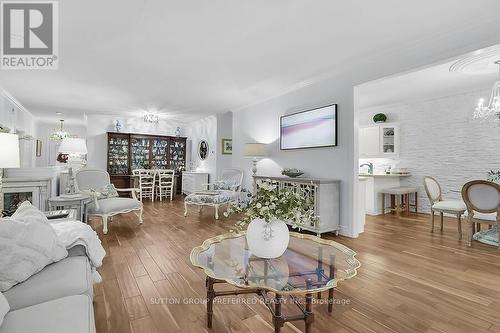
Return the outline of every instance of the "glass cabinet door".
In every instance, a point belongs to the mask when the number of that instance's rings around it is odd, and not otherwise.
[[[396,126],[381,126],[380,134],[381,136],[380,143],[381,141],[381,152],[384,154],[396,154],[398,149],[397,141],[398,129]]]
[[[152,147],[152,167],[154,168],[163,169],[167,169],[168,167],[168,140],[166,139],[153,139],[152,142],[153,146]]]
[[[129,156],[128,149],[129,142],[128,138],[122,137],[108,137],[108,172],[112,175],[127,175],[129,171],[128,172]]]
[[[131,164],[132,170],[139,169],[150,169],[150,138],[131,138],[131,156],[132,162]]]
[[[185,170],[185,165],[186,139],[177,139],[173,138],[170,142],[169,149],[169,156],[170,164],[169,168],[178,171]]]

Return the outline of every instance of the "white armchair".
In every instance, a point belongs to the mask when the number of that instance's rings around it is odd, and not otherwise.
[[[142,215],[143,211],[143,203],[137,199],[137,192],[140,191],[136,188],[117,189],[118,192],[131,192],[132,198],[115,197],[99,199],[95,196],[93,201],[88,207],[88,214],[101,217],[103,224],[103,233],[107,235],[108,229],[107,224],[109,218],[115,215],[125,213],[134,212],[139,219],[139,224],[143,223]],[[107,171],[96,169],[82,169],[77,172],[75,177],[78,189],[81,191],[96,191],[110,185],[110,177]]]
[[[211,184],[203,184],[208,187],[208,191],[201,191],[189,194],[185,199],[184,203],[185,205],[185,211],[184,216],[187,216],[188,212],[188,205],[193,205],[198,206],[201,211],[203,206],[207,206],[214,207],[216,220],[219,218],[218,209],[220,205],[239,202],[240,198],[240,195],[242,187],[243,175],[243,171],[236,169],[223,169],[220,180],[216,181]]]

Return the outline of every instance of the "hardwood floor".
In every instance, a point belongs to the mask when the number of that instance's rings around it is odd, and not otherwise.
[[[430,233],[429,216],[421,214],[398,218],[392,215],[367,218],[366,232],[356,239],[327,236],[355,250],[362,265],[356,277],[340,284],[335,293],[338,303],[330,316],[327,311],[327,305],[316,305],[313,332],[470,332],[485,333],[500,332],[500,251],[493,247],[475,243],[473,248],[467,248],[464,242],[457,240],[456,224],[453,219],[446,219],[444,232]],[[136,332],[273,332],[271,318],[266,306],[259,304],[214,304],[213,330],[206,329],[206,312],[204,304],[185,304],[190,299],[205,299],[205,277],[201,270],[191,266],[188,257],[191,249],[209,237],[226,232],[234,221],[222,217],[215,223],[212,209],[206,208],[200,215],[196,208],[184,219],[182,201],[167,202],[145,203],[144,224],[139,226],[134,214],[116,216],[109,225],[109,233],[103,236],[100,222],[96,219],[91,222],[98,233],[108,254],[99,270],[104,281],[95,287],[94,303],[97,332]],[[298,322],[293,325],[287,323],[284,333],[303,331],[304,323]],[[172,304],[173,300],[179,300],[179,304]]]

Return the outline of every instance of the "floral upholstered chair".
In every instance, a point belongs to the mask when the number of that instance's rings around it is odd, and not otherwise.
[[[143,211],[143,206],[142,202],[138,200],[136,194],[139,190],[135,188],[119,189],[115,188],[110,182],[110,177],[107,171],[96,169],[82,169],[77,172],[75,177],[78,189],[82,192],[89,194],[93,198],[93,202],[88,207],[88,214],[98,216],[102,218],[103,226],[103,233],[107,235],[108,229],[108,218],[118,214],[133,212],[138,216],[140,225],[143,223],[142,215]],[[131,192],[132,198],[119,197],[117,192]]]
[[[221,179],[210,184],[203,184],[208,187],[208,190],[197,191],[186,196],[184,203],[185,205],[185,211],[184,216],[187,216],[188,210],[188,205],[193,205],[198,206],[201,212],[202,207],[205,206],[214,207],[216,221],[219,217],[218,210],[219,206],[231,203],[237,203],[239,200],[242,187],[243,175],[243,171],[236,169],[224,169],[221,175]]]

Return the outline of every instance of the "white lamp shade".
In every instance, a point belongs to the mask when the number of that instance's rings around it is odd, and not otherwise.
[[[0,168],[20,168],[20,161],[19,142],[18,135],[6,133],[0,133]]]
[[[246,143],[244,149],[244,155],[248,157],[265,157],[266,155],[266,144],[260,143]]]
[[[63,139],[60,146],[58,151],[59,153],[68,154],[87,154],[87,148],[86,144],[85,139],[79,138],[69,138],[69,137]]]

